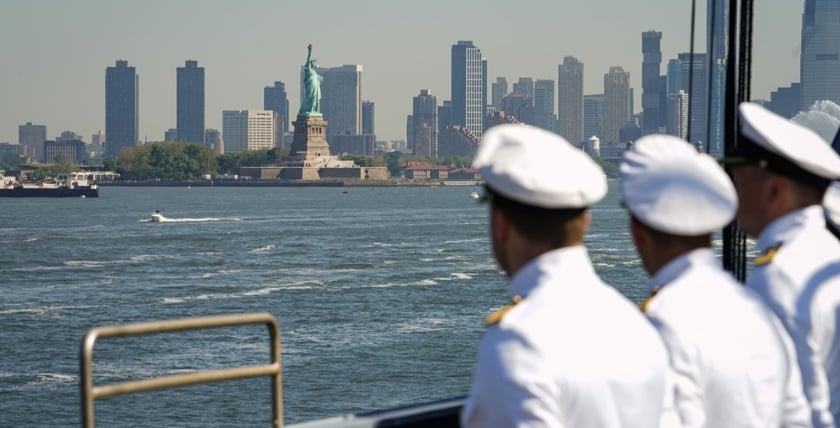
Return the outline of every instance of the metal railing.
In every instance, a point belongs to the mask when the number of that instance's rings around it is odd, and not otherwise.
[[[271,376],[273,427],[279,428],[283,426],[282,387],[282,377],[279,329],[276,319],[269,313],[254,313],[252,314],[230,315],[152,322],[93,328],[84,336],[81,346],[80,361],[81,415],[82,427],[94,428],[94,400],[133,393],[198,384],[266,376]],[[96,339],[145,335],[190,330],[239,326],[250,324],[264,324],[268,327],[271,344],[271,364],[205,371],[192,373],[163,376],[141,380],[116,383],[100,386],[94,386],[92,368],[93,350]]]

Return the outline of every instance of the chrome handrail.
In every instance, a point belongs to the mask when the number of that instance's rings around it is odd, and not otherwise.
[[[279,328],[276,319],[269,313],[238,314],[130,324],[94,328],[88,331],[81,342],[80,359],[81,418],[83,428],[94,428],[94,400],[120,395],[197,384],[265,376],[271,376],[273,423],[273,427],[279,428],[283,427],[282,388],[282,377]],[[226,369],[203,371],[193,373],[163,376],[137,381],[129,381],[100,386],[93,386],[92,362],[94,343],[100,338],[124,337],[180,331],[237,326],[249,324],[264,324],[268,327],[271,344],[271,364]]]

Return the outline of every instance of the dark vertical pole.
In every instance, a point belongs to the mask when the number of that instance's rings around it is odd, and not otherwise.
[[[751,53],[753,13],[753,0],[740,0],[740,14],[737,0],[730,0],[729,9],[729,26],[724,121],[724,155],[730,155],[739,142],[737,108],[740,103],[750,99]],[[723,264],[725,269],[730,270],[737,279],[743,282],[746,277],[746,236],[734,222],[723,230]],[[736,36],[739,43],[736,49]],[[736,75],[736,60],[738,65]]]

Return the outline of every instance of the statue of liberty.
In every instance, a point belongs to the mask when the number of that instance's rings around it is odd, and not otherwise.
[[[307,58],[304,68],[304,95],[298,115],[301,116],[321,116],[320,107],[320,97],[321,99],[320,87],[323,77],[318,74],[315,69],[315,60],[311,58],[312,44],[309,44]]]

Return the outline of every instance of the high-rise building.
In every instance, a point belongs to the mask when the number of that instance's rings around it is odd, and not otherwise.
[[[529,77],[520,77],[517,82],[513,83],[512,88],[512,93],[533,101],[534,97],[534,92],[535,86],[534,79]]]
[[[205,147],[211,148],[218,153],[222,154],[224,153],[224,149],[221,143],[221,136],[219,130],[209,128],[205,130],[204,143]]]
[[[282,127],[283,132],[289,128],[289,122],[290,118],[289,113],[289,104],[285,83],[281,81],[275,81],[273,86],[266,86],[264,89],[264,110],[270,110],[279,115],[280,122],[278,128]]]
[[[47,162],[59,162],[62,160],[68,160],[78,164],[83,163],[87,158],[87,154],[85,148],[85,143],[79,139],[71,139],[73,140],[53,141],[46,141],[44,144],[45,157]],[[70,171],[60,171],[63,172],[72,172]]]
[[[507,115],[516,117],[519,122],[531,125],[536,126],[536,118],[533,100],[527,97],[525,93],[519,92],[512,92],[502,99],[502,109]]]
[[[362,102],[362,134],[375,134],[375,103],[372,101],[368,101],[366,100]]]
[[[224,152],[229,153],[241,152],[248,150],[270,149],[275,147],[275,137],[274,112],[267,110],[224,110],[223,115],[223,122],[222,137],[224,141]]]
[[[452,105],[450,100],[444,100],[438,108],[438,132],[442,132],[445,128],[452,125]]]
[[[672,94],[677,93],[684,88],[682,80],[682,66],[681,62],[677,59],[670,59],[667,68],[667,93]]]
[[[19,137],[18,142],[20,146],[20,155],[31,158],[36,161],[44,161],[45,157],[44,144],[46,140],[47,129],[45,125],[35,125],[28,121],[25,125],[19,125]]]
[[[551,131],[555,131],[556,117],[554,113],[554,97],[555,89],[554,80],[546,79],[539,79],[535,81],[534,90],[534,106],[535,124],[539,127]]]
[[[787,118],[793,118],[800,110],[799,108],[801,100],[801,83],[792,83],[791,86],[778,88],[770,94],[770,101],[764,106],[775,113]]]
[[[608,144],[621,142],[619,132],[622,127],[630,120],[630,76],[629,72],[625,72],[622,67],[616,67],[610,67],[609,72],[604,75],[604,97],[603,128],[601,141]]]
[[[501,109],[502,100],[508,93],[508,85],[507,81],[505,77],[497,77],[496,82],[491,84],[491,90],[492,94],[491,99],[491,105],[497,109]]]
[[[96,134],[92,134],[91,139],[91,151],[96,157],[100,156],[103,151],[106,137],[104,133],[100,129]]]
[[[578,142],[590,137],[595,134],[584,135],[584,100],[583,87],[584,77],[583,73],[584,69],[583,63],[573,56],[566,56],[562,64],[558,65],[558,112],[559,134],[571,142]],[[600,135],[600,128],[596,134]]]
[[[840,105],[840,0],[805,0],[802,19],[800,73],[802,103],[799,109],[804,110],[809,109],[815,101],[828,100]]]
[[[413,122],[413,136],[412,141],[414,145],[412,148],[414,154],[434,158],[438,157],[438,131],[437,104],[436,97],[430,94],[427,89],[421,89],[419,94],[413,98],[413,108],[412,112]]]
[[[356,135],[361,133],[362,127],[362,65],[345,65],[338,67],[316,67],[317,73],[322,76],[320,109],[324,119],[328,122],[326,134],[328,138],[334,135]],[[304,71],[301,67],[301,99],[305,98],[303,94],[304,87]]]
[[[480,138],[483,132],[485,113],[487,102],[487,62],[482,56],[480,49],[474,45],[472,41],[458,41],[451,49],[451,124],[465,127],[475,136]]]
[[[105,107],[106,118],[105,123],[105,132],[108,137],[106,141],[105,156],[111,158],[117,158],[122,148],[137,146],[139,139],[139,77],[136,73],[135,67],[129,66],[126,60],[117,60],[115,66],[106,68]]]
[[[204,140],[205,112],[205,79],[204,67],[199,67],[196,60],[185,60],[185,67],[177,67],[177,116],[176,133],[177,141],[202,144]]]
[[[583,124],[584,140],[588,140],[594,136],[601,139],[603,123],[604,95],[602,94],[583,95]]]
[[[682,76],[683,90],[687,92],[689,96],[689,130],[688,141],[694,144],[702,143],[704,147],[707,140],[706,135],[708,97],[706,71],[706,53],[695,53],[692,60],[691,53],[679,53],[678,58],[682,66]]]
[[[687,133],[689,97],[688,94],[682,90],[668,96],[668,118],[667,133],[685,140]]]
[[[66,130],[61,132],[61,134],[54,140],[57,142],[82,141],[83,141],[83,136],[72,131]]]
[[[662,33],[655,31],[647,31],[642,33],[642,51],[643,55],[642,72],[642,135],[652,134],[658,132],[660,126],[661,110],[664,106],[660,106],[660,82],[661,52],[660,48]]]

